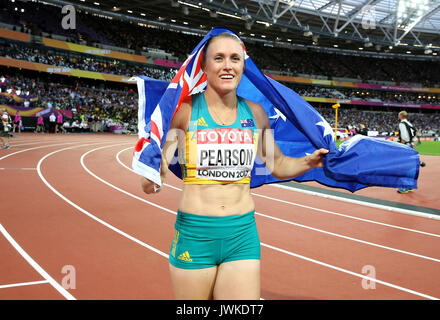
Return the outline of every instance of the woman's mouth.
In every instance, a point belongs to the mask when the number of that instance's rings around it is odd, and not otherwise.
[[[235,77],[231,74],[222,74],[224,75],[220,75],[220,79],[225,80],[231,80]]]

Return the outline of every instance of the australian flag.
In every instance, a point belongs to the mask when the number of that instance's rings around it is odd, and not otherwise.
[[[378,186],[416,189],[420,162],[418,152],[403,144],[361,136],[352,137],[337,148],[334,139],[333,130],[325,119],[307,102],[291,89],[264,75],[245,52],[245,70],[237,90],[237,95],[261,105],[267,113],[275,139],[284,155],[292,157],[303,157],[322,147],[329,150],[323,161],[323,168],[313,169],[297,177],[283,181],[294,180],[299,182],[312,180],[328,186],[347,189],[353,192],[368,186]],[[206,76],[201,69],[202,51],[208,39],[223,32],[234,33],[224,28],[214,28],[205,36],[188,57],[171,82],[160,81],[143,76],[137,77],[139,100],[138,120],[139,138],[134,151],[132,165],[134,171],[161,186],[160,172],[162,149],[174,114],[180,106],[183,99],[190,95],[205,91],[207,85]],[[261,160],[257,158],[252,171],[250,184],[252,188],[265,184],[282,181],[271,175]],[[168,168],[181,179],[181,168],[177,160],[177,154]],[[250,126],[251,122],[241,122],[242,126]]]
[[[253,119],[243,119],[245,120],[240,120],[241,126],[242,127],[252,127],[254,126],[254,122]]]

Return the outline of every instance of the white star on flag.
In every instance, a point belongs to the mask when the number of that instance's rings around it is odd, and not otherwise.
[[[284,120],[282,121],[286,121],[286,116],[280,112],[277,108],[274,107],[274,109],[276,113],[276,115],[271,116],[268,118],[275,119],[276,119],[276,122],[280,117]]]
[[[323,121],[321,121],[315,124],[316,125],[322,126],[324,129],[324,131],[323,136],[325,137],[327,135],[331,135],[332,139],[334,140],[333,130],[329,124],[328,123],[328,122],[323,119]]]

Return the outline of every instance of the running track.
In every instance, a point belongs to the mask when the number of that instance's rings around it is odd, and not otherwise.
[[[0,299],[173,299],[167,258],[174,231],[173,227],[182,183],[170,173],[165,187],[157,195],[146,195],[141,191],[139,177],[130,170],[132,149],[137,137],[105,134],[97,135],[49,135],[21,134],[9,141],[13,148],[0,151],[0,176],[3,194],[0,215]],[[256,206],[256,220],[262,246],[261,298],[269,299],[440,299],[440,220],[394,212],[310,195],[269,185],[252,190]],[[428,206],[426,189],[433,193],[428,196],[439,200],[440,190],[430,185],[436,166],[428,166],[421,171],[419,180],[424,187],[411,194],[410,203]],[[376,189],[377,199],[388,193],[396,200],[395,190],[380,188],[370,188],[364,191],[371,197]],[[75,288],[65,289],[66,277],[74,275]],[[428,161],[438,161],[432,157]]]

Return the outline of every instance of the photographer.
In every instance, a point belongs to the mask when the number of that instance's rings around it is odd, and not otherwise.
[[[407,119],[408,115],[406,111],[401,111],[398,115],[398,119],[400,120],[399,127],[399,142],[403,144],[407,145],[414,149],[415,147],[413,141],[414,138],[416,134],[416,130],[413,126]],[[403,194],[414,191],[411,189],[399,188],[397,192]]]
[[[413,140],[416,135],[416,130],[414,126],[407,120],[408,115],[406,111],[401,111],[398,115],[399,121],[400,119],[399,128],[399,142],[403,144],[405,144],[413,148],[414,148],[414,145]]]

